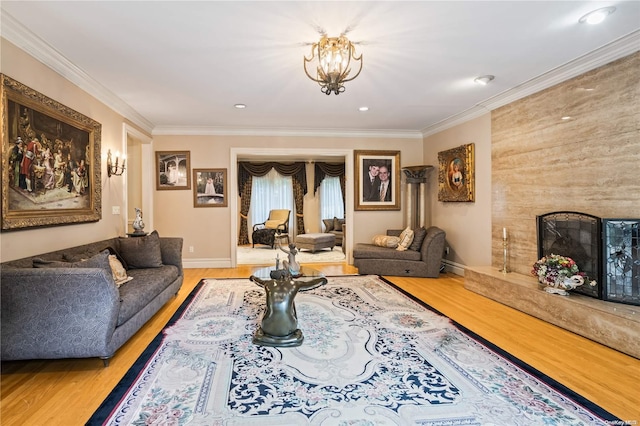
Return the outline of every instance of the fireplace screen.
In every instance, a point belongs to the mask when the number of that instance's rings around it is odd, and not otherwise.
[[[570,257],[575,261],[581,272],[585,273],[589,281],[596,280],[597,284],[593,286],[586,284],[579,287],[573,291],[593,297],[602,298],[601,272],[600,268],[601,262],[601,223],[600,219],[594,216],[575,212],[553,212],[537,217],[538,237],[538,258],[552,254]]]
[[[605,300],[640,305],[640,220],[604,219],[603,224],[604,283],[605,287]]]

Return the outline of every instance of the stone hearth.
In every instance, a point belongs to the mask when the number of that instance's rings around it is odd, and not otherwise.
[[[534,277],[515,273],[503,274],[494,267],[466,267],[465,272],[465,288],[506,305],[634,357],[640,359],[640,307],[599,300],[575,293],[568,296],[559,296],[545,292]]]

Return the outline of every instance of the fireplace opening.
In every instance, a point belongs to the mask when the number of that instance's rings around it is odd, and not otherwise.
[[[596,286],[585,284],[572,291],[592,297],[615,302],[640,305],[640,219],[603,219],[587,214],[576,212],[552,212],[537,217],[538,245],[538,258],[554,254],[572,258],[589,281],[596,280]]]
[[[538,258],[554,254],[569,257],[575,261],[581,272],[586,274],[586,280],[595,280],[597,285],[593,286],[586,284],[579,287],[573,291],[593,297],[602,298],[601,272],[600,268],[601,264],[601,222],[599,218],[591,215],[575,212],[552,212],[537,217],[538,223]]]

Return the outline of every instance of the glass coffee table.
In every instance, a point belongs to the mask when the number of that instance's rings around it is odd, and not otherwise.
[[[304,337],[297,324],[297,315],[294,300],[298,292],[310,290],[326,284],[327,280],[325,276],[317,270],[303,266],[300,270],[301,275],[296,277],[272,278],[271,272],[276,269],[272,267],[263,268],[254,272],[250,279],[265,290],[266,296],[265,310],[260,327],[254,334],[253,343],[259,345],[277,347],[296,347],[302,344]]]

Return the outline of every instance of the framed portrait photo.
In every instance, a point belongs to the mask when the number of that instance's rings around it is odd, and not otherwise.
[[[227,196],[227,169],[193,169],[193,187],[194,207],[227,207],[228,203]]]
[[[355,164],[355,210],[400,210],[400,151],[369,151],[355,150],[354,154]]]
[[[473,202],[475,190],[474,185],[475,164],[474,163],[474,143],[459,146],[459,147],[444,151],[438,153],[439,170],[438,187],[438,201],[451,202]]]
[[[156,151],[156,190],[186,190],[191,189],[190,151]]]
[[[9,230],[97,221],[101,219],[101,124],[5,75],[0,75],[0,93],[2,109],[1,131],[2,141],[2,230]]]

